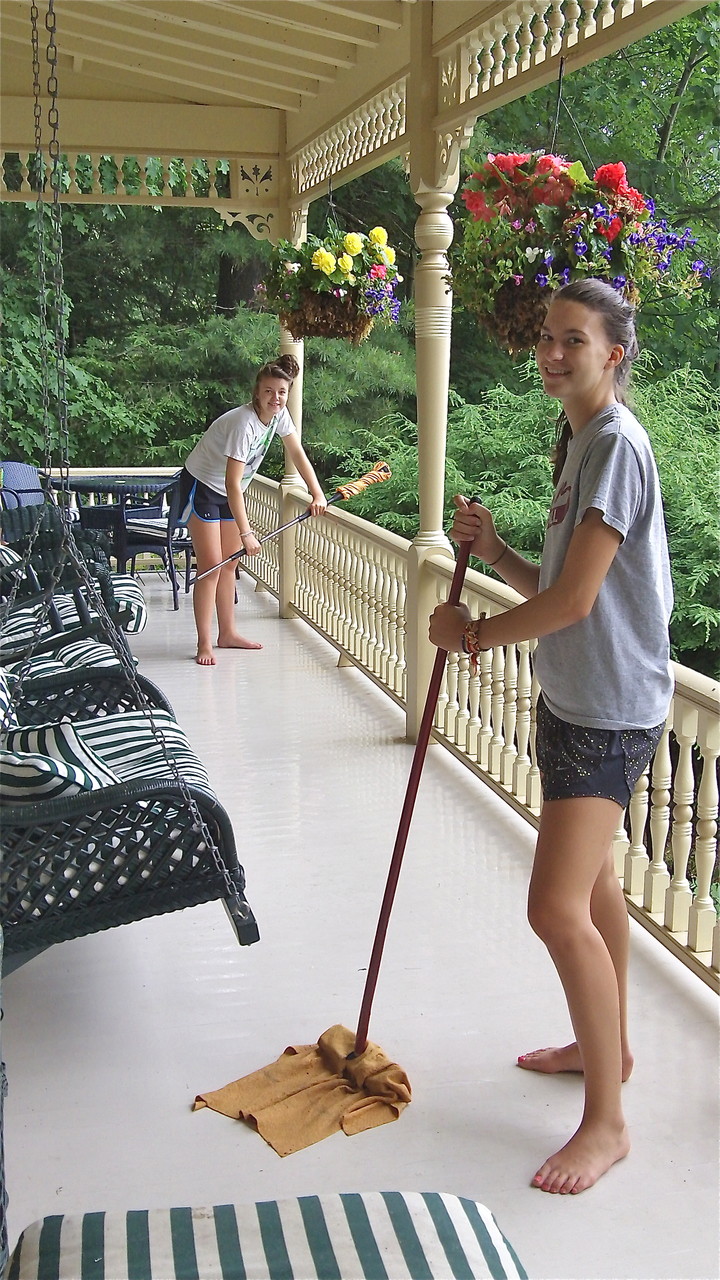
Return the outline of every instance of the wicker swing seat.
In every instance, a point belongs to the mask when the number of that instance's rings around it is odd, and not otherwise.
[[[246,897],[244,872],[238,861],[233,830],[228,815],[213,793],[205,768],[190,747],[163,694],[148,679],[98,667],[24,681],[13,703],[12,682],[5,685],[6,712],[0,766],[3,788],[1,812],[0,923],[5,932],[6,963],[14,966],[54,943],[219,898],[224,902],[241,945],[258,941],[258,928]]]

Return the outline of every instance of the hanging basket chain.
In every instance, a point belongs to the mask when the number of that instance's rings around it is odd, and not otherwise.
[[[36,223],[38,278],[38,295],[42,406],[42,422],[44,445],[44,462],[46,473],[51,466],[49,392],[50,377],[48,361],[47,290],[45,223],[43,196],[45,169],[42,148],[42,110],[40,98],[40,63],[38,30],[39,12],[34,0],[31,7],[33,84],[34,100],[35,167],[36,197]]]
[[[48,149],[51,165],[50,180],[52,192],[51,241],[54,300],[55,334],[55,366],[60,457],[59,464],[62,490],[65,496],[63,504],[64,518],[69,521],[69,448],[66,359],[64,288],[62,249],[62,215],[60,196],[63,178],[59,142],[59,127],[56,28],[54,0],[49,0],[45,23],[48,34],[47,61],[50,69],[47,84],[49,98],[48,119],[50,134]]]

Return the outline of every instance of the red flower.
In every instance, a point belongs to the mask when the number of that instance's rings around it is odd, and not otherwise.
[[[596,229],[599,234],[603,236],[611,243],[616,237],[623,225],[622,221],[619,217],[614,217],[609,224],[600,223],[596,224]]]
[[[626,185],[622,192],[625,197],[637,211],[642,212],[647,207],[645,197],[637,190]]]
[[[551,154],[547,154],[540,157],[537,161],[535,168],[536,174],[547,173],[551,174],[554,178],[558,178],[563,174],[567,172],[569,166],[562,158]]]
[[[532,157],[530,153],[524,154],[508,153],[510,154],[496,154],[488,153],[488,165],[483,167],[493,170],[497,170],[516,181],[524,179],[525,175],[516,175],[515,171],[519,166],[528,162]]]
[[[625,163],[619,162],[614,164],[606,164],[595,170],[594,181],[599,185],[624,195],[628,189]]]
[[[487,205],[484,194],[481,192],[465,188],[461,193],[464,202],[468,211],[474,215],[474,220],[481,220],[487,222],[491,221],[496,215],[496,211]]]

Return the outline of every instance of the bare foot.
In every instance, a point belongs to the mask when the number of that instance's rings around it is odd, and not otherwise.
[[[561,1047],[553,1047],[540,1049],[518,1056],[517,1065],[524,1069],[549,1074],[568,1072],[583,1073],[583,1067],[577,1042]],[[623,1059],[622,1082],[629,1080],[635,1060],[628,1053]]]
[[[628,1132],[624,1125],[614,1127],[583,1123],[567,1144],[545,1162],[532,1179],[531,1185],[552,1194],[577,1194],[592,1186],[614,1163],[624,1158],[630,1150],[630,1142]]]
[[[263,647],[261,643],[249,640],[243,637],[238,633],[234,633],[225,639],[218,638],[218,648],[235,648],[251,650],[259,650]]]
[[[216,665],[216,661],[214,657],[211,649],[199,648],[198,649],[195,661],[198,665],[205,666],[209,666]]]

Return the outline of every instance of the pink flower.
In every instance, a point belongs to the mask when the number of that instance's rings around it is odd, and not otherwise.
[[[543,174],[548,173],[554,178],[558,178],[567,172],[569,166],[565,160],[560,157],[551,154],[547,154],[540,157],[537,161],[535,167],[536,174]]]
[[[370,270],[369,275],[371,279],[384,279],[387,274],[387,267],[384,265],[373,265]]]
[[[620,162],[613,164],[607,164],[600,167],[595,171],[594,180],[598,185],[623,194],[627,189],[626,167],[624,163]]]
[[[474,220],[482,220],[488,222],[492,220],[496,215],[496,211],[488,206],[484,195],[482,192],[465,188],[462,192],[462,197],[468,211],[474,215]]]

